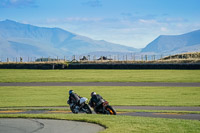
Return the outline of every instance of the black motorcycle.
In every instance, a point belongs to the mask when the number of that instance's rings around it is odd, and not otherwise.
[[[101,106],[97,108],[99,109],[95,109],[95,112],[98,114],[103,114],[116,115],[117,114],[113,107],[109,105],[109,102],[104,100],[104,102],[100,105],[98,106]]]
[[[79,113],[83,113],[92,114],[92,111],[90,107],[86,102],[88,99],[84,97],[82,97],[81,99],[80,97],[79,105],[78,106],[73,104],[74,103],[70,104],[69,103],[69,99],[68,102],[66,103],[68,103],[72,112],[76,114]]]

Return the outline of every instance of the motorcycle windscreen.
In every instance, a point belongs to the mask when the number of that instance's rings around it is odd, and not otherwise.
[[[87,101],[87,98],[83,97],[80,99],[80,104],[85,103],[83,102]]]

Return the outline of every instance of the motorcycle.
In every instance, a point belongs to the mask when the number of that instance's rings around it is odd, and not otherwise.
[[[90,107],[87,103],[86,101],[89,100],[87,98],[83,97],[81,99],[80,97],[79,104],[80,105],[76,105],[72,103],[72,104],[69,103],[69,99],[67,102],[69,104],[70,108],[71,111],[76,114],[79,113],[83,113],[92,114],[92,111]]]
[[[109,102],[104,100],[102,104],[100,105],[99,105],[101,108],[98,107],[98,109],[95,109],[95,112],[98,114],[103,114],[116,115],[117,114],[113,107],[109,105]]]

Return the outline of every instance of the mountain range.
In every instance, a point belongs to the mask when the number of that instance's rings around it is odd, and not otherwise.
[[[75,34],[59,28],[49,28],[33,26],[33,25],[19,23],[11,20],[6,20],[4,21],[0,21],[0,56],[7,57],[16,57],[23,56],[36,57],[47,56],[45,57],[54,56],[62,56],[86,54],[92,52],[98,52],[102,51],[107,52],[133,52],[138,51],[138,49],[108,42],[107,42],[103,40],[95,40],[79,35]]]
[[[84,36],[78,35],[74,33],[58,28],[50,28],[34,26],[32,25],[19,23],[11,20],[7,20],[3,21],[0,21],[0,57],[50,57],[60,56],[83,55],[95,55],[99,56],[103,54],[102,56],[115,54],[120,55],[135,53],[140,54],[161,54],[159,53],[166,54],[174,54],[188,52],[193,52],[200,51],[200,30],[195,31],[180,35],[162,35],[157,38],[150,43],[143,49],[137,49],[132,47],[128,47],[123,45],[111,43],[103,40],[94,40]]]
[[[162,35],[157,38],[150,43],[144,48],[143,48],[141,52],[148,52],[170,54],[184,53],[189,52],[196,52],[200,51],[200,30],[196,30],[185,34],[179,35]]]

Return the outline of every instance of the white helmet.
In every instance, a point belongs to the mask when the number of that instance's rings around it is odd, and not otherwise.
[[[93,95],[96,95],[96,92],[92,92],[91,94],[91,98]]]

